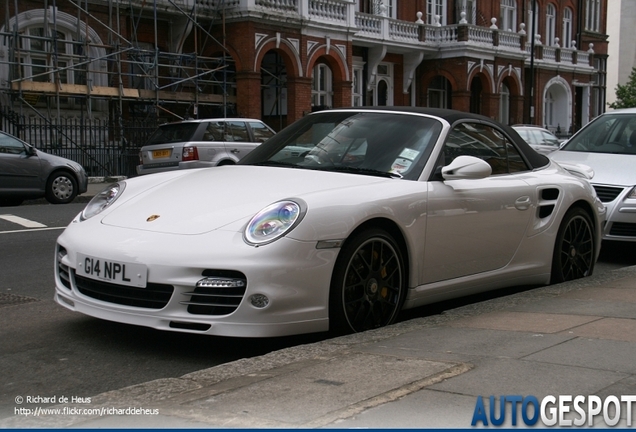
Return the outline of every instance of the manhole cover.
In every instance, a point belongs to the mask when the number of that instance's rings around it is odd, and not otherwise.
[[[33,302],[39,301],[39,299],[35,298],[6,293],[0,293],[0,307],[15,305]]]

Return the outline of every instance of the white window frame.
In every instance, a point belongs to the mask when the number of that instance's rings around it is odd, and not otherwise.
[[[373,106],[378,106],[378,86],[382,80],[387,86],[387,97],[386,106],[393,106],[394,102],[393,94],[394,90],[394,86],[393,63],[380,63],[377,68],[376,80],[375,84],[373,88]]]
[[[534,30],[535,34],[531,36],[533,37],[538,34],[539,28],[539,24],[538,20],[539,14],[540,9],[538,3],[537,3],[535,8],[537,13],[533,13],[532,7],[533,1],[531,0],[528,3],[527,14],[528,12],[528,26],[526,30],[528,34],[531,34],[533,30],[533,21],[534,23]]]
[[[585,29],[587,30],[596,32],[600,31],[600,0],[586,0],[586,12]]]
[[[332,72],[328,65],[323,63],[320,63],[313,67],[312,80],[312,106],[324,106],[333,107],[333,95]]]
[[[554,110],[555,100],[550,90],[548,90],[545,97],[544,104],[544,125],[547,127],[552,127],[554,120]]]
[[[501,20],[500,28],[506,31],[517,32],[517,9],[516,0],[501,0],[500,9],[500,22]]]
[[[548,3],[546,7],[546,19],[545,38],[544,42],[546,46],[553,46],[555,43],[555,39],[556,35],[555,31],[556,27],[556,8],[552,3]]]
[[[364,63],[359,61],[354,61],[353,65],[352,82],[352,106],[364,106]]]
[[[572,18],[573,14],[571,8],[565,7],[563,13],[563,20],[562,37],[561,46],[565,48],[572,48]]]
[[[426,17],[426,23],[430,25],[435,24],[435,16],[438,15],[440,16],[439,24],[446,25],[447,19],[446,6],[446,2],[443,0],[427,0],[426,5],[427,10]]]

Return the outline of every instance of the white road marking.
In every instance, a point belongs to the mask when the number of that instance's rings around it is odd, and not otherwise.
[[[8,214],[3,214],[5,215],[0,215],[0,219],[3,219],[7,221],[15,223],[27,228],[47,228],[47,226],[38,222],[37,222],[17,216]]]
[[[6,231],[0,231],[0,234],[17,233],[30,232],[39,231],[58,230],[62,230],[66,228],[67,227],[45,227],[47,228],[42,228],[22,229]]]

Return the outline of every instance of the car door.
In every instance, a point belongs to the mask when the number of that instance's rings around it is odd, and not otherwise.
[[[40,159],[34,150],[16,138],[4,133],[0,133],[0,190],[4,192],[15,191],[27,191],[34,192],[41,189],[40,168]]]
[[[261,143],[252,142],[245,121],[227,121],[226,126],[225,147],[227,152],[237,161],[246,155]]]
[[[492,176],[479,179],[435,180],[429,183],[429,194],[424,262],[422,278],[425,284],[495,270],[503,267],[511,260],[524,236],[536,203],[536,197],[532,187],[524,179],[529,171],[525,162],[510,140],[499,130],[492,126],[479,123],[462,123],[452,128],[443,149],[444,165],[448,165],[456,157],[462,155],[475,156],[491,164]]]

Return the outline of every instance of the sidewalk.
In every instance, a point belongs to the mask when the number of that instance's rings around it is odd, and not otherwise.
[[[2,428],[66,427],[88,428],[470,428],[479,395],[483,397],[488,417],[488,397],[507,395],[535,396],[540,402],[546,395],[596,395],[603,399],[609,396],[636,395],[636,270],[635,266],[571,282],[540,288],[447,311],[440,315],[414,319],[381,329],[286,349],[255,358],[244,359],[171,379],[162,379],[90,397],[90,403],[63,405],[75,415],[16,416],[0,422]],[[627,427],[628,411],[622,407],[619,426]],[[631,428],[636,422],[636,402],[631,405]],[[603,415],[594,417],[594,425],[605,427]],[[92,409],[90,415],[82,415],[72,409]],[[579,415],[572,411],[565,418],[576,419]],[[511,426],[510,411],[503,426]],[[228,338],[228,345],[218,349],[231,349],[232,339]]]

